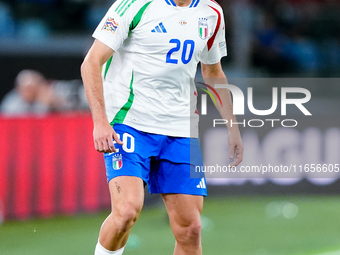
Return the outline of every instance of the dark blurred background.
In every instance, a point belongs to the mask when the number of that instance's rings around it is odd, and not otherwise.
[[[0,208],[0,253],[8,255],[19,254],[92,254],[100,224],[109,212],[110,204],[102,155],[94,150],[92,138],[92,123],[80,75],[80,66],[86,53],[93,41],[91,34],[114,0],[0,0],[0,103]],[[288,108],[288,116],[281,116],[279,110],[267,118],[299,120],[297,128],[283,128],[278,121],[273,129],[268,124],[262,128],[240,127],[245,149],[243,166],[274,165],[326,165],[331,168],[340,163],[339,81],[340,71],[340,0],[216,0],[224,8],[229,56],[221,60],[230,84],[236,84],[245,94],[249,86],[254,88],[254,108],[269,109],[272,103],[272,87],[301,87],[309,90],[313,96],[306,106],[314,116],[305,116],[295,107]],[[273,176],[234,178],[224,175],[207,180],[209,193],[202,216],[203,240],[206,254],[259,255],[326,255],[340,254],[339,215],[340,178],[337,172],[330,178],[314,178],[313,173],[299,174],[294,178],[277,178]],[[159,197],[146,192],[145,209],[129,239],[126,254],[158,254],[171,254],[174,242],[167,217]],[[225,127],[212,128],[212,121],[205,118],[220,118],[211,101],[208,101],[209,116],[201,116],[200,138],[205,164],[229,165],[227,131]],[[265,117],[251,115],[248,111],[239,121]],[[78,215],[69,219],[59,218],[58,215]],[[103,210],[104,214],[94,214]],[[91,213],[85,218],[83,213]]]

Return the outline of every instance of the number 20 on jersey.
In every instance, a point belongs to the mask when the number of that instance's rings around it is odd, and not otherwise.
[[[179,60],[175,58],[173,58],[172,54],[179,51],[182,51],[181,58],[182,63],[184,64],[188,64],[192,58],[195,46],[195,42],[192,40],[185,40],[183,43],[183,45],[179,39],[172,39],[168,42],[171,44],[175,44],[175,47],[171,48],[167,54],[166,59],[166,63],[177,64]],[[188,53],[189,51],[189,55]]]

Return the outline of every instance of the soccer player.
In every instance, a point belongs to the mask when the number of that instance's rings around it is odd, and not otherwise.
[[[87,96],[91,109],[94,126],[93,136],[95,149],[104,154],[107,176],[111,197],[112,211],[102,225],[94,255],[122,254],[131,228],[136,221],[142,208],[144,199],[144,185],[147,184],[151,193],[159,193],[163,198],[169,217],[172,230],[176,240],[174,255],[202,255],[200,214],[203,206],[203,197],[207,195],[205,177],[190,178],[190,170],[203,163],[198,140],[198,116],[196,109],[196,92],[193,81],[197,69],[197,65],[200,61],[204,79],[222,79],[227,83],[219,61],[226,53],[224,21],[221,7],[216,2],[209,0],[118,0],[111,7],[93,34],[95,40],[82,65],[81,70]],[[237,126],[228,126],[229,134],[230,158],[235,158],[231,164],[235,166],[242,161],[243,149],[240,133]],[[223,103],[216,106],[223,118],[236,120],[232,113],[230,92],[225,89],[217,89]]]

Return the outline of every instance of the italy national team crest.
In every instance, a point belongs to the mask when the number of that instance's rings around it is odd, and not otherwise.
[[[122,168],[123,165],[122,154],[114,154],[112,158],[112,165],[114,170],[118,170]]]
[[[208,22],[207,18],[200,18],[198,22],[199,35],[201,39],[205,40],[208,36]]]
[[[113,19],[115,18],[108,17],[104,24],[103,28],[101,29],[104,30],[111,32],[112,34],[116,34],[115,33],[117,29],[119,24]]]

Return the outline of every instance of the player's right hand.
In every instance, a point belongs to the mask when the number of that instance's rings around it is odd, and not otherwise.
[[[114,145],[114,141],[119,144],[122,145],[123,143],[120,139],[117,134],[112,127],[107,121],[103,121],[98,123],[94,123],[94,128],[93,133],[94,143],[95,149],[99,152],[105,153],[116,152],[116,149]]]

